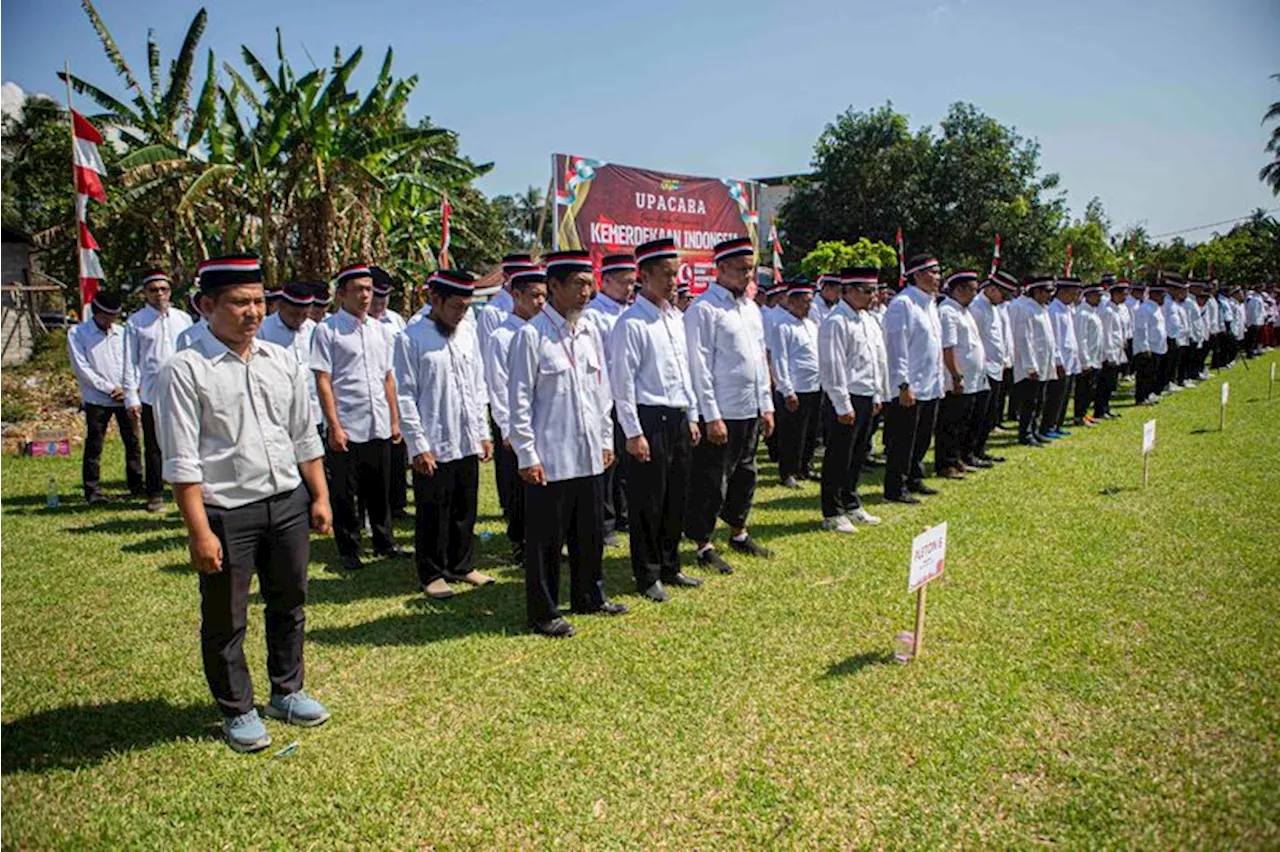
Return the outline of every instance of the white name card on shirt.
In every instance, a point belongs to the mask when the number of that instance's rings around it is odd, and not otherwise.
[[[944,522],[936,526],[926,530],[913,539],[911,560],[909,572],[909,593],[913,592],[942,574],[944,570],[948,523]]]
[[[1144,423],[1143,428],[1143,438],[1142,451],[1144,455],[1148,454],[1154,449],[1156,438],[1156,421],[1153,419]]]
[[[1224,407],[1228,403],[1229,393],[1229,382],[1224,381],[1221,386],[1221,403]]]

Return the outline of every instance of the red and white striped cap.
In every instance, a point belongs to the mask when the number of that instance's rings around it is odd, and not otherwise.
[[[714,248],[714,262],[719,263],[733,257],[754,254],[754,247],[750,237],[737,237],[717,243]]]

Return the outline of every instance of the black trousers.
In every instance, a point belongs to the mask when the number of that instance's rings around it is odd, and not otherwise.
[[[1020,440],[1025,441],[1041,431],[1044,427],[1042,423],[1047,389],[1050,382],[1042,382],[1037,379],[1025,378],[1015,384],[1011,396],[1017,404],[1018,416],[1018,434]]]
[[[972,461],[978,455],[980,443],[985,443],[987,431],[986,426],[989,401],[992,397],[994,392],[990,389],[967,395],[971,398],[970,407],[962,433],[961,448],[961,459],[965,461]]]
[[[426,476],[415,471],[413,477],[415,504],[415,560],[419,582],[424,585],[439,579],[451,580],[463,577],[473,570],[475,553],[474,539],[479,483],[479,457],[474,455],[438,464],[433,476]]]
[[[1126,358],[1125,364],[1120,367],[1120,371],[1125,375],[1134,375],[1135,371],[1133,347],[1133,342],[1132,338],[1127,338],[1124,343],[1124,351]]]
[[[699,545],[710,541],[718,517],[732,528],[745,528],[753,499],[757,476],[756,456],[761,418],[755,417],[744,420],[725,420],[729,440],[717,446],[706,439],[706,422],[699,423],[704,439],[693,449],[685,524],[685,535]]]
[[[626,488],[626,471],[623,465],[615,464],[605,470],[604,519],[605,534],[626,531],[629,526],[629,515]],[[615,409],[613,416],[614,430],[614,449],[615,459],[620,459],[625,453],[625,436],[619,427]]]
[[[405,512],[407,508],[407,497],[408,489],[406,477],[410,467],[406,442],[402,440],[399,444],[391,444],[389,467],[389,506],[392,512],[399,513]]]
[[[86,434],[82,464],[82,480],[85,497],[101,494],[100,481],[100,459],[107,429],[113,416],[125,447],[126,463],[126,476],[130,493],[136,495],[143,493],[144,481],[141,454],[137,433],[123,406],[101,406],[84,402],[83,406],[86,422]]]
[[[506,474],[498,463],[500,449],[503,444],[503,437],[495,421],[490,416],[489,421],[492,442],[495,449],[494,454],[494,471],[495,485],[500,508],[504,516],[509,519],[507,512],[510,493],[513,484],[506,478]]]
[[[212,532],[219,538],[223,552],[222,571],[199,576],[201,599],[201,642],[204,671],[211,693],[225,717],[248,713],[254,706],[253,688],[243,649],[251,580],[256,574],[265,608],[264,616],[267,648],[267,666],[273,694],[287,695],[303,688],[304,606],[306,600],[309,553],[309,493],[304,484],[295,490],[232,509],[204,506]]]
[[[1157,391],[1164,394],[1171,384],[1178,381],[1177,368],[1180,358],[1180,348],[1175,338],[1167,338],[1167,352],[1160,358],[1157,378],[1158,386]]]
[[[1008,387],[1003,380],[995,380],[988,378],[990,388],[979,412],[975,412],[974,421],[976,425],[971,453],[976,457],[980,458],[986,455],[986,446],[991,434],[999,423],[1005,408],[1005,403]]]
[[[1054,379],[1049,381],[1045,390],[1043,406],[1041,432],[1050,433],[1060,429],[1065,410],[1066,401],[1070,395],[1072,377],[1065,377],[1061,379]]]
[[[161,498],[164,492],[164,485],[162,476],[163,464],[162,453],[156,430],[154,410],[153,406],[142,403],[140,416],[143,438],[145,470],[145,492],[148,499]]]
[[[936,473],[940,474],[945,469],[956,466],[961,461],[964,454],[964,442],[967,431],[967,423],[972,412],[973,395],[953,392],[948,392],[940,402],[936,432],[934,465]]]
[[[1150,397],[1161,390],[1161,386],[1159,382],[1159,367],[1163,356],[1148,352],[1136,353],[1133,359],[1135,375],[1135,403],[1140,404],[1146,401]]]
[[[1255,354],[1259,347],[1262,326],[1258,325],[1247,325],[1245,331],[1245,338],[1243,344],[1243,350],[1246,357],[1250,358],[1255,357]]]
[[[507,538],[514,545],[522,545],[524,541],[525,527],[525,513],[524,484],[519,477],[519,465],[516,453],[499,439],[495,446],[495,474],[500,500],[507,523]]]
[[[771,397],[775,412],[775,429],[769,436],[764,438],[763,441],[767,449],[767,456],[770,462],[779,463],[779,458],[778,451],[779,431],[776,427],[778,413],[784,408],[784,401],[781,395],[775,390],[771,390]]]
[[[809,470],[816,447],[818,420],[822,390],[797,394],[798,404],[797,410],[793,412],[787,409],[784,398],[780,407],[776,409],[777,426],[776,433],[777,437],[778,471],[779,479],[784,480],[790,477],[796,477]]]
[[[642,405],[637,407],[642,432],[649,446],[650,460],[643,463],[626,454],[619,461],[627,466],[628,506],[631,514],[629,535],[632,567],[638,591],[643,591],[657,581],[669,578],[680,572],[679,546],[684,524],[692,456],[692,448],[686,410]]]
[[[569,557],[571,607],[576,611],[595,611],[605,602],[602,568],[604,528],[603,518],[604,476],[598,475],[533,485],[525,483],[526,527],[525,537],[526,545],[524,562],[528,619],[532,625],[558,617],[560,561],[562,548],[567,544]]]
[[[925,476],[923,462],[933,437],[939,404],[936,400],[920,401],[909,407],[903,406],[896,400],[886,406],[884,424],[887,448],[884,490],[886,497],[894,498],[900,496],[911,488],[922,484]]]
[[[1076,379],[1074,394],[1074,410],[1073,414],[1075,419],[1081,419],[1088,415],[1090,407],[1094,400],[1094,391],[1097,379],[1098,372],[1094,367],[1083,371]]]
[[[857,485],[869,450],[874,419],[872,413],[874,406],[872,397],[850,395],[854,416],[854,424],[840,424],[833,406],[823,406],[825,445],[821,478],[821,510],[824,518],[834,518],[862,507]]]
[[[1120,366],[1104,362],[1099,373],[1094,393],[1094,417],[1101,417],[1111,413],[1111,399],[1119,384]]]
[[[391,441],[387,439],[373,439],[362,443],[349,442],[347,452],[339,452],[327,447],[326,454],[331,481],[330,485],[334,519],[334,534],[339,553],[344,556],[359,555],[362,523],[356,508],[357,494],[361,500],[370,522],[375,552],[385,552],[394,546],[391,530],[388,472],[391,466]]]
[[[1020,409],[1017,395],[1014,391],[1015,385],[1013,371],[1011,367],[1004,370],[1004,390],[1007,401],[1007,409],[1000,409],[1003,415],[1002,420],[1007,420],[1013,422],[1017,422],[1019,418]]]

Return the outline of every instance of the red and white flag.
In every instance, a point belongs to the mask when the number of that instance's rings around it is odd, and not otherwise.
[[[781,282],[783,277],[782,272],[782,260],[783,252],[777,230],[776,225],[776,220],[771,220],[771,225],[769,237],[772,249],[772,259],[773,279],[775,283]]]
[[[902,230],[899,225],[896,234],[896,250],[899,262],[899,279],[898,290],[904,289],[906,279],[905,268],[904,243]]]
[[[88,120],[74,110],[70,110],[72,120],[73,140],[73,167],[77,198],[76,202],[80,289],[81,293],[82,309],[94,298],[104,277],[98,254],[98,245],[87,227],[87,211],[89,198],[105,203],[106,198],[102,180],[106,170],[99,151],[104,139]]]
[[[1071,243],[1069,243],[1066,249],[1066,259],[1064,271],[1064,277],[1070,277],[1071,273],[1073,256],[1073,247]]]
[[[438,263],[439,269],[445,270],[449,269],[450,225],[450,220],[452,209],[446,193],[442,196],[441,212],[442,232],[441,245]]]
[[[988,276],[993,278],[998,270],[1001,253],[1001,239],[999,233],[995,233],[994,244],[991,268]]]

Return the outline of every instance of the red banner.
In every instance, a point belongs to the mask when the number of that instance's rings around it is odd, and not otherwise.
[[[672,238],[680,251],[680,282],[689,284],[696,295],[714,281],[713,246],[724,240],[748,235],[759,249],[758,214],[759,184],[749,181],[685,176],[617,165],[587,158],[558,154],[553,155],[556,200],[555,241],[557,249],[588,249],[597,264],[604,255],[633,250],[637,245],[659,238]]]

